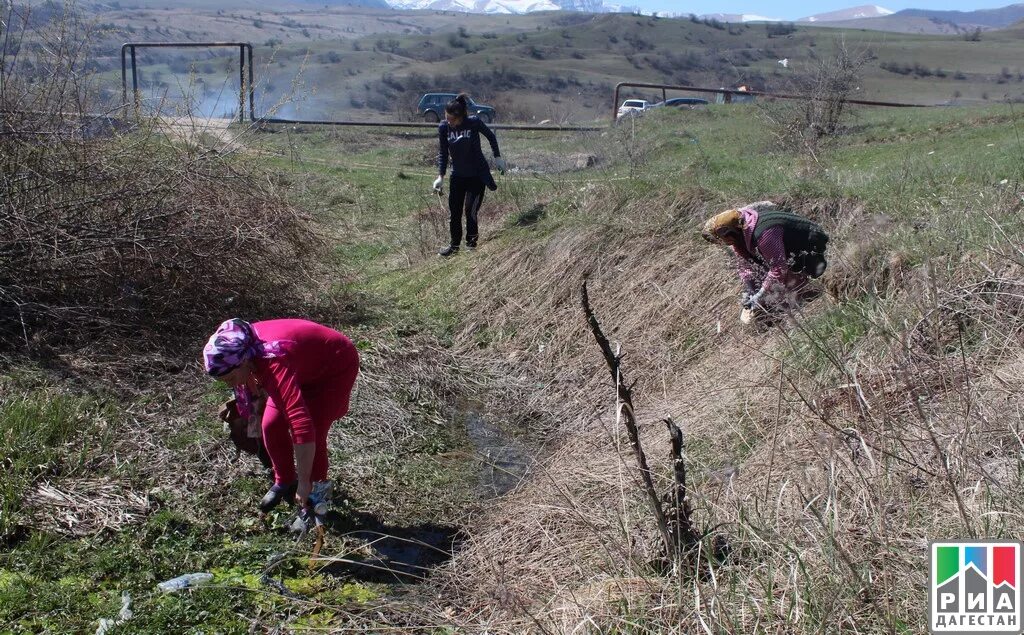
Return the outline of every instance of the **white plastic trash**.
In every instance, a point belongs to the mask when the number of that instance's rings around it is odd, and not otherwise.
[[[158,584],[158,589],[166,593],[172,592],[205,584],[213,580],[214,576],[210,573],[192,573],[185,574]]]
[[[112,619],[106,618],[100,619],[98,627],[95,635],[106,635],[117,626],[129,620],[133,617],[133,613],[130,608],[131,600],[128,591],[123,591],[122,596],[122,605],[117,617]]]

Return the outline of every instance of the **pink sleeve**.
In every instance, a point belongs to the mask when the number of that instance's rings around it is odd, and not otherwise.
[[[762,289],[768,289],[777,284],[783,283],[789,267],[788,259],[785,248],[783,238],[784,233],[782,227],[777,226],[767,229],[760,237],[757,244],[757,250],[768,269],[768,272],[762,285]]]
[[[755,283],[756,275],[749,259],[735,247],[733,248],[736,258],[736,265],[738,274],[741,281],[748,290],[753,290]]]
[[[293,442],[298,445],[314,442],[315,438],[313,422],[301,391],[295,372],[282,359],[272,358],[267,361],[267,372],[263,373],[261,378],[269,396],[275,407],[284,413],[292,430]]]

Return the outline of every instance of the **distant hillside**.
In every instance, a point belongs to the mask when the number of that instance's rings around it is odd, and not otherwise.
[[[591,13],[600,13],[635,12],[636,8],[607,3],[602,0],[388,0],[392,8],[404,10],[434,10],[484,14],[522,14],[547,11],[569,11]]]
[[[254,43],[257,81],[256,110],[263,114],[277,105],[280,116],[312,118],[412,118],[419,94],[426,92],[467,90],[482,101],[497,106],[500,120],[588,120],[609,115],[614,84],[625,81],[727,87],[742,84],[764,89],[787,90],[794,75],[833,54],[840,42],[868,57],[858,94],[864,98],[927,103],[977,102],[1024,98],[1024,42],[1017,31],[989,31],[977,42],[960,36],[880,35],[874,30],[846,29],[846,21],[820,26],[783,24],[729,23],[707,19],[672,19],[626,14],[599,14],[565,11],[514,15],[392,10],[339,5],[328,9],[312,2],[275,10],[204,8],[124,8],[120,9],[109,7],[89,16],[97,26],[90,68],[98,72],[101,89],[110,101],[120,99],[120,44],[129,40],[156,41],[209,40],[247,41]],[[237,109],[237,57],[215,49],[140,51],[139,60],[141,93],[151,103],[180,102],[179,94],[191,89],[200,112],[221,114]],[[660,90],[623,95],[660,100]],[[863,20],[872,24],[893,20],[896,15]],[[899,18],[934,24],[928,17]]]
[[[953,22],[937,18],[932,18],[921,16],[906,16],[894,14],[889,16],[839,21],[820,25],[824,27],[869,30],[898,33],[911,34],[940,35],[954,35],[980,28],[987,30],[983,27],[965,27]]]
[[[877,5],[862,5],[856,7],[835,11],[817,14],[799,19],[798,22],[815,23],[821,23],[843,21],[849,20],[881,17],[894,14],[893,11]]]
[[[739,14],[714,13],[710,14],[704,14],[699,17],[708,20],[717,20],[722,22],[731,23],[764,22],[777,22],[782,20],[777,18],[769,17],[757,14]]]
[[[886,16],[863,19],[854,19],[829,22],[827,26],[834,27],[864,29],[903,33],[932,34],[955,34],[975,31],[979,29],[983,31],[1008,27],[1024,19],[1024,4],[1015,4],[1003,8],[972,11],[949,11],[918,9],[907,9]]]
[[[1000,28],[1007,27],[1019,21],[1024,19],[1024,4],[1016,4],[1001,8],[971,11],[967,12],[959,11],[945,11],[921,9],[909,9],[897,12],[893,17],[920,17],[954,23],[962,27],[972,27],[979,26],[991,28]]]

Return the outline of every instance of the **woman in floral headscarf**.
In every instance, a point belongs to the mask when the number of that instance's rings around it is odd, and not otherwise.
[[[770,201],[762,201],[737,209],[727,210],[708,219],[701,234],[708,242],[730,246],[735,255],[738,273],[743,285],[741,321],[748,323],[757,315],[763,315],[797,305],[816,296],[819,290],[809,285],[809,279],[821,277],[827,267],[826,254],[829,237],[820,226],[809,220],[777,206]]]
[[[275,483],[259,504],[263,511],[270,511],[283,500],[295,498],[305,506],[315,486],[319,494],[329,495],[327,437],[331,424],[348,412],[350,395],[358,372],[359,356],[353,344],[344,334],[307,320],[285,319],[250,323],[233,318],[222,323],[204,348],[204,362],[207,373],[234,389],[238,413],[242,418],[260,422],[264,444],[273,468]],[[258,410],[265,395],[265,405],[261,418]]]

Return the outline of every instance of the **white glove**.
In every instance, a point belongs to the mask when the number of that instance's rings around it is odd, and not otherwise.
[[[495,165],[498,170],[501,174],[505,174],[507,170],[507,164],[506,160],[502,157],[495,157]]]
[[[433,183],[433,191],[439,193],[442,191],[443,180],[443,176],[438,176]]]
[[[762,289],[755,293],[751,295],[747,298],[747,305],[752,308],[759,306],[765,291],[762,287]]]

